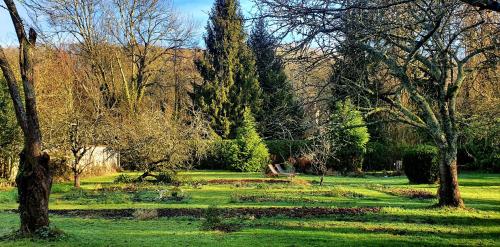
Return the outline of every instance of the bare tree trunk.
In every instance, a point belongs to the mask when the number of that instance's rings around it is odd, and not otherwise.
[[[49,171],[49,155],[45,153],[38,156],[29,155],[25,150],[20,155],[20,166],[16,181],[18,189],[19,203],[19,210],[21,222],[20,230],[23,235],[30,235],[34,233],[38,230],[49,226],[48,206],[49,202],[49,197],[52,184],[52,178]]]
[[[74,187],[76,188],[80,188],[80,174],[78,173],[74,173]]]
[[[439,199],[439,205],[442,206],[459,207],[463,207],[464,205],[460,192],[458,183],[457,164],[456,152],[448,151],[443,151],[441,155],[440,170],[440,176]]]
[[[50,158],[47,153],[42,152],[42,136],[40,130],[36,105],[34,67],[34,50],[36,42],[37,34],[34,29],[29,29],[29,36],[25,33],[24,25],[13,0],[4,0],[5,6],[8,10],[18,38],[19,44],[19,66],[23,87],[24,99],[25,103],[23,104],[17,84],[17,80],[1,46],[0,47],[0,67],[6,80],[13,103],[18,122],[23,132],[24,140],[24,148],[20,155],[20,164],[18,173],[16,179],[18,189],[19,203],[19,210],[21,222],[20,233],[24,235],[28,235],[36,234],[39,229],[49,228],[48,206],[52,180],[49,168],[49,162]]]

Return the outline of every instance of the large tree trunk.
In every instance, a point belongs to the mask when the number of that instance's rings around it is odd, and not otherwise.
[[[50,191],[52,184],[52,179],[49,168],[49,155],[46,153],[36,157],[28,154],[24,150],[20,155],[20,166],[16,181],[18,189],[19,201],[19,210],[21,222],[20,232],[24,235],[30,235],[34,233],[39,229],[48,228],[49,224],[48,208]]]
[[[49,224],[48,211],[49,196],[52,183],[52,179],[49,167],[49,155],[41,151],[42,143],[42,137],[37,112],[35,90],[34,49],[36,44],[37,32],[32,28],[29,29],[29,36],[27,36],[24,25],[13,0],[4,0],[5,6],[9,13],[16,32],[19,44],[19,67],[23,86],[24,100],[24,105],[17,84],[17,80],[1,46],[0,47],[0,67],[6,80],[13,103],[18,122],[23,132],[24,140],[24,149],[20,156],[20,162],[19,171],[16,178],[19,200],[19,210],[21,222],[20,232],[26,235],[30,235],[37,232],[40,229],[48,228]]]
[[[459,189],[458,181],[457,166],[457,161],[456,152],[450,151],[442,151],[441,155],[440,170],[440,176],[439,199],[439,205],[442,206],[459,207],[463,207],[464,205]]]

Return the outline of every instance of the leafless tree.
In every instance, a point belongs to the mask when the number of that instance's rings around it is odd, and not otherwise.
[[[439,1],[425,0],[403,1],[339,1],[293,0],[289,1],[273,0],[259,0],[263,15],[271,19],[277,32],[292,41],[290,51],[316,50],[324,57],[337,60],[339,44],[346,38],[342,19],[351,11],[358,11],[367,17],[357,24],[366,38],[358,40],[352,48],[359,48],[376,64],[382,64],[385,68],[378,72],[372,72],[370,80],[378,80],[384,85],[383,92],[375,91],[355,81],[349,81],[353,89],[381,100],[385,103],[370,109],[369,113],[384,112],[393,120],[399,121],[421,129],[429,133],[440,150],[441,155],[440,174],[439,205],[460,207],[464,205],[459,192],[456,162],[460,115],[456,106],[457,96],[469,72],[475,68],[468,65],[472,58],[488,63],[497,61],[499,42],[498,13],[479,9],[459,1]],[[466,45],[463,40],[473,36],[475,40],[474,45]]]
[[[320,177],[320,186],[322,186],[324,181],[324,177],[328,171],[328,164],[336,160],[336,154],[340,148],[340,146],[335,139],[328,135],[331,131],[328,131],[325,126],[321,126],[323,127],[318,128],[318,133],[311,138],[310,139],[311,143],[308,147],[304,155],[307,159],[311,160],[311,164],[313,169]]]
[[[178,49],[191,44],[193,35],[193,29],[189,23],[184,22],[180,16],[174,10],[170,1],[160,0],[126,1],[128,0],[113,0],[112,9],[116,10],[116,14],[111,16],[111,31],[115,40],[120,46],[130,62],[130,71],[128,75],[124,72],[122,63],[117,57],[122,77],[122,83],[125,88],[125,95],[131,109],[136,110],[137,104],[141,102],[146,88],[157,82],[153,80],[153,76],[157,67],[155,63],[162,62],[162,58],[166,55],[172,55],[176,60],[178,57]],[[177,65],[177,59],[174,64]],[[174,65],[174,69],[178,68]]]
[[[150,176],[155,172],[159,172],[169,170],[176,170],[192,166],[192,162],[196,162],[195,159],[200,158],[208,151],[208,145],[211,137],[209,134],[207,121],[196,113],[191,121],[187,122],[180,120],[173,120],[171,117],[159,110],[151,109],[147,110],[143,108],[143,110],[137,114],[135,118],[129,118],[118,121],[108,121],[110,124],[109,129],[113,129],[107,138],[108,142],[113,149],[119,152],[121,156],[122,164],[136,170],[144,171],[142,178]]]
[[[0,46],[0,67],[7,82],[10,94],[12,98],[17,120],[20,126],[24,136],[24,148],[20,155],[20,161],[19,170],[16,180],[18,189],[19,203],[19,209],[21,221],[20,232],[24,235],[29,235],[34,233],[38,230],[49,226],[48,208],[49,198],[52,183],[52,179],[49,167],[49,162],[50,158],[48,154],[42,151],[42,137],[40,129],[36,103],[35,87],[35,75],[34,50],[36,45],[37,35],[34,29],[30,28],[27,34],[23,23],[15,4],[12,0],[4,0],[5,6],[9,13],[19,42],[19,67],[21,74],[24,96],[24,105],[17,85],[17,81],[14,72],[5,55],[3,48]]]
[[[169,0],[136,0],[132,1],[120,0],[29,0],[28,5],[38,14],[37,18],[50,24],[45,33],[52,34],[66,39],[70,43],[75,43],[75,52],[80,55],[84,63],[89,65],[90,71],[86,76],[100,82],[100,88],[105,103],[108,108],[114,107],[120,99],[119,92],[132,112],[136,111],[145,94],[146,89],[162,82],[155,75],[159,74],[167,57],[174,56],[179,49],[192,46],[193,30],[192,24],[177,13]]]
[[[88,70],[85,76],[90,80],[96,81],[99,85],[103,103],[109,108],[113,108],[117,102],[117,93],[121,87],[116,87],[114,72],[117,66],[115,59],[115,52],[111,44],[111,38],[108,24],[109,22],[109,1],[101,0],[29,0],[25,3],[32,11],[33,15],[33,19],[40,23],[45,23],[38,26],[43,30],[42,35],[47,36],[46,40],[50,42],[59,42],[66,49],[78,55],[82,61],[82,65],[87,66]]]

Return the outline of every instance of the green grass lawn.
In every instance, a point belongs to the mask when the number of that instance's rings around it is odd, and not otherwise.
[[[195,171],[180,173],[183,180],[192,182],[179,186],[186,197],[182,201],[170,200],[158,200],[160,193],[170,193],[173,186],[146,183],[134,186],[112,183],[117,174],[85,179],[80,190],[73,189],[70,183],[54,184],[50,204],[50,210],[75,209],[105,209],[204,208],[214,205],[223,208],[268,207],[326,207],[340,208],[363,207],[381,207],[380,212],[357,215],[334,215],[312,218],[288,218],[281,216],[259,218],[247,217],[231,218],[226,221],[237,222],[242,226],[239,231],[228,233],[200,230],[203,219],[191,217],[156,218],[145,220],[134,218],[88,218],[68,216],[51,216],[52,224],[68,233],[62,239],[54,242],[26,240],[0,242],[0,246],[233,246],[394,246],[408,245],[429,246],[500,246],[500,174],[464,173],[460,175],[461,192],[468,209],[457,210],[433,208],[436,198],[411,198],[416,192],[432,196],[437,191],[437,185],[409,185],[405,177],[367,177],[363,178],[341,177],[326,177],[324,186],[317,185],[318,177],[301,175],[294,182],[273,184],[265,183],[208,184],[204,181],[215,179],[263,179],[262,173],[239,173],[220,171]],[[19,222],[17,214],[6,211],[17,208],[15,189],[4,189],[0,194],[0,227],[0,236],[17,228]],[[134,176],[139,173],[127,173]]]

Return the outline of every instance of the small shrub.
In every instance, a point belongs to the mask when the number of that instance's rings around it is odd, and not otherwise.
[[[255,203],[268,202],[281,202],[296,203],[307,202],[311,203],[318,202],[317,200],[304,197],[292,197],[287,195],[273,194],[249,194],[233,193],[230,198],[230,202],[233,203],[251,202]]]
[[[205,215],[204,220],[201,225],[201,229],[204,230],[215,230],[225,232],[233,232],[237,231],[241,229],[241,224],[232,223],[226,222],[223,219],[222,211],[218,208],[215,206],[210,206],[206,211]]]
[[[134,178],[129,175],[125,174],[121,174],[119,175],[114,179],[114,183],[130,183],[134,182]]]
[[[51,153],[51,158],[49,163],[54,181],[57,182],[71,181],[72,177],[73,174],[69,165],[68,164],[70,163],[71,157],[61,152],[55,152]]]
[[[174,187],[170,191],[169,190],[170,194],[169,200],[180,201],[182,201],[190,197],[179,187]]]
[[[71,201],[75,201],[86,204],[91,203],[96,203],[100,204],[111,203],[113,204],[126,203],[131,201],[131,195],[125,193],[113,191],[98,190],[92,191],[88,191],[81,189],[73,189],[69,192],[62,195],[61,199]]]
[[[177,182],[177,173],[174,171],[163,171],[165,172],[160,172],[156,178],[156,182],[166,184],[172,184],[176,182]]]
[[[256,129],[255,124],[255,120],[248,107],[244,113],[242,125],[236,130],[237,134],[236,140],[239,147],[239,157],[238,162],[233,164],[233,168],[239,171],[246,172],[255,172],[262,171],[269,162],[269,152],[265,144],[259,135]]]
[[[390,190],[389,193],[395,195],[405,197],[412,199],[434,199],[437,197],[435,193],[432,193],[428,191],[423,190],[409,189],[392,189],[394,190]]]
[[[406,175],[410,182],[414,184],[430,184],[434,183],[438,181],[439,163],[439,153],[437,148],[433,146],[427,145],[418,145],[414,147],[409,147],[404,151],[403,160],[403,168]]]

